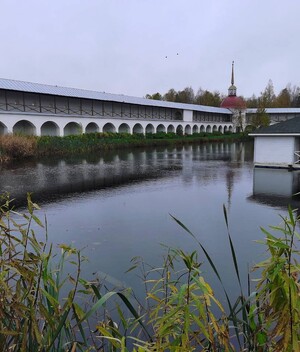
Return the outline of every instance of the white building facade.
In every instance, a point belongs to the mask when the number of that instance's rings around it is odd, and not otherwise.
[[[24,82],[0,79],[0,134],[19,133],[30,135],[37,135],[64,136],[74,134],[98,132],[139,133],[149,133],[168,132],[182,134],[190,134],[204,132],[210,133],[215,132],[225,133],[229,131],[233,132],[232,115],[231,111],[227,109],[189,104],[185,104],[131,97],[120,95],[97,92],[71,88],[67,88]]]

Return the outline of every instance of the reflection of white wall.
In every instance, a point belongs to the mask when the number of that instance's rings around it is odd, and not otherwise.
[[[290,172],[285,169],[255,168],[253,176],[253,194],[256,195],[262,194],[266,195],[287,196],[289,197],[298,192],[300,172],[296,171]]]
[[[293,164],[294,160],[295,137],[267,136],[257,136],[255,138],[254,159],[254,163],[265,164]]]

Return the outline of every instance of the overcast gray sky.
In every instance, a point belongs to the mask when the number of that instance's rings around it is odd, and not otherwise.
[[[258,95],[272,78],[276,94],[289,83],[300,86],[300,0],[107,0],[0,0],[0,30],[1,36],[0,77],[20,80],[138,96],[144,96],[148,93],[166,93],[171,87],[179,91],[190,85],[195,91],[201,88],[226,94],[230,81],[231,60],[235,60],[235,81],[240,95],[250,97],[253,93]]]

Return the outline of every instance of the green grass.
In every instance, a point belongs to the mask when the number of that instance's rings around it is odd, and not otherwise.
[[[17,159],[40,156],[63,155],[111,149],[152,146],[183,145],[182,144],[245,140],[247,136],[243,134],[231,134],[233,133],[222,134],[218,132],[212,134],[206,133],[198,133],[191,135],[180,136],[173,133],[164,133],[162,132],[154,134],[148,133],[146,135],[140,134],[117,133],[106,132],[102,133],[95,133],[76,135],[72,135],[64,137],[44,136],[38,137],[15,135],[0,136],[0,162],[12,159]]]

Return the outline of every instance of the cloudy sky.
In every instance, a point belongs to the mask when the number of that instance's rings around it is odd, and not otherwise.
[[[196,92],[200,87],[212,91],[217,90],[225,94],[230,83],[231,61],[235,60],[235,81],[239,94],[249,98],[253,93],[258,95],[272,78],[276,94],[289,83],[300,86],[300,47],[299,43],[300,25],[300,0],[107,0],[0,0],[0,30],[1,36],[0,77],[20,80],[138,96],[144,96],[148,93],[165,92],[171,88],[181,90],[190,85]]]

